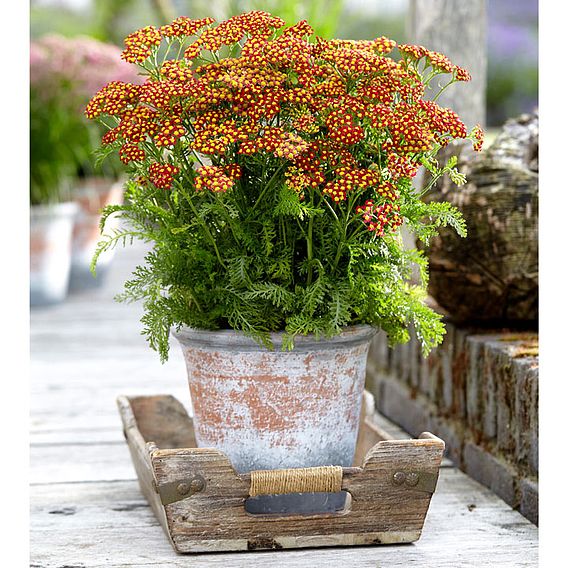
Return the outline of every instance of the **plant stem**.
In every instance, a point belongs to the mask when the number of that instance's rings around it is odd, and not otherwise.
[[[185,191],[181,183],[178,182],[177,185],[181,192],[186,195],[186,199],[196,218],[200,223],[203,227],[206,234],[215,251],[218,260],[222,268],[226,269],[226,266],[222,259],[215,240],[209,229],[207,224],[200,216],[191,198]]]
[[[308,263],[307,286],[311,285],[313,273],[312,269],[313,251],[313,216],[310,216],[308,226],[308,233],[306,241],[307,243],[307,255]]]
[[[258,198],[251,209],[251,213],[253,212],[261,201],[262,197],[263,197],[270,187],[272,183],[277,176],[287,164],[285,161],[275,172],[270,179],[265,185]]]
[[[440,90],[437,94],[432,100],[434,102],[438,99],[443,92],[451,85],[456,82],[455,79],[453,79],[450,81],[442,88]]]

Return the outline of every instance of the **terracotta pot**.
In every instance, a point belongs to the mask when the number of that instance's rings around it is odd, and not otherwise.
[[[67,295],[71,260],[71,241],[74,219],[78,209],[76,203],[62,203],[51,205],[35,205],[30,208],[30,305],[35,306],[55,304],[64,300]]]
[[[74,200],[79,208],[73,232],[72,260],[70,282],[70,291],[93,288],[101,286],[115,253],[114,249],[107,251],[99,257],[97,265],[97,277],[95,278],[90,271],[90,264],[98,243],[101,238],[99,224],[101,217],[101,211],[106,205],[122,203],[123,195],[123,187],[122,182],[115,182],[102,178],[86,178],[74,192]],[[118,227],[119,219],[115,216],[111,216],[107,222],[105,228],[106,233]]]
[[[187,368],[197,442],[200,447],[214,447],[226,453],[239,473],[254,470],[332,465],[351,466],[353,462],[364,386],[367,354],[376,329],[369,326],[356,326],[345,329],[340,335],[328,340],[317,340],[311,336],[298,337],[293,351],[281,351],[282,333],[271,334],[275,350],[269,351],[241,333],[228,330],[206,331],[184,328],[173,334],[180,343]]]

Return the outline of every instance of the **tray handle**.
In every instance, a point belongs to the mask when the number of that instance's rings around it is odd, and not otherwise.
[[[275,470],[255,470],[250,472],[250,482],[249,497],[263,495],[286,494],[293,493],[316,492],[336,493],[341,491],[343,476],[343,468],[339,466],[321,466],[317,467],[281,469]]]

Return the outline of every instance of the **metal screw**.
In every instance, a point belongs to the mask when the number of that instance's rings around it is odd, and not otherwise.
[[[177,492],[181,495],[185,495],[190,492],[191,486],[190,488],[190,484],[183,482],[178,484],[177,488]]]
[[[396,472],[393,476],[393,480],[394,484],[398,485],[402,485],[404,483],[406,478],[406,474],[403,472]]]
[[[203,490],[205,486],[205,483],[203,479],[199,477],[197,477],[192,480],[190,484],[190,488],[192,493],[198,492]]]
[[[419,476],[418,474],[414,472],[410,472],[406,477],[406,484],[409,486],[415,486],[417,485],[419,480]]]

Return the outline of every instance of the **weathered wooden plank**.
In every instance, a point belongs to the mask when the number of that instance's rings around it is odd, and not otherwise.
[[[195,555],[189,559],[175,554],[140,492],[136,481],[36,485],[31,488],[31,564],[43,568],[54,568],[63,566],[100,567],[168,566],[187,567],[189,561],[192,568],[283,566],[294,568],[318,566],[347,566],[403,568],[414,565],[423,568],[450,568],[537,567],[537,541],[538,529],[519,514],[506,506],[487,489],[456,469],[443,469],[430,507],[422,538],[415,545],[394,545],[386,547],[364,547],[205,555]]]
[[[29,479],[31,484],[92,481],[129,480],[136,478],[136,474],[129,457],[127,445],[123,444],[98,444],[94,445],[48,445],[30,446],[30,472]]]
[[[108,426],[85,427],[69,428],[30,430],[30,442],[32,446],[60,446],[62,451],[65,446],[95,445],[102,444],[124,444],[124,439],[121,431],[114,422]]]
[[[124,439],[115,405],[116,393],[115,379],[112,379],[106,393],[101,398],[101,389],[96,389],[85,397],[80,387],[76,390],[78,400],[86,400],[91,404],[85,404],[79,417],[74,410],[71,416],[61,409],[58,401],[50,399],[46,402],[46,395],[32,396],[37,415],[32,415],[32,426],[30,432],[31,445],[90,445],[112,443],[124,444]],[[383,432],[385,438],[402,439],[410,437],[406,432],[383,416],[375,412],[369,419]],[[160,381],[160,389],[174,396],[182,403],[191,416],[191,408],[188,389],[184,385],[177,388],[161,388],[165,385]],[[120,390],[124,395],[155,395],[154,385],[143,388],[135,386]],[[355,463],[361,462],[364,455],[356,457]],[[441,466],[446,466],[452,463],[445,459]],[[63,399],[69,402],[69,395]],[[165,380],[166,385],[170,384],[170,380]],[[108,404],[112,398],[112,407]]]
[[[190,399],[186,371],[181,361],[174,359],[166,365],[160,366],[159,362],[151,358],[142,358],[129,364],[127,360],[111,357],[94,366],[95,358],[81,357],[71,357],[64,362],[60,361],[52,363],[36,362],[31,366],[32,374],[37,377],[31,384],[32,403],[40,407],[53,407],[53,401],[44,404],[43,396],[59,396],[69,393],[78,397],[83,393],[83,398],[88,399],[91,394],[100,392],[105,396],[110,392],[114,392],[115,397],[121,390],[135,392],[144,389],[155,393],[168,392],[172,389],[185,392],[184,401]],[[101,406],[107,402],[101,400]]]

